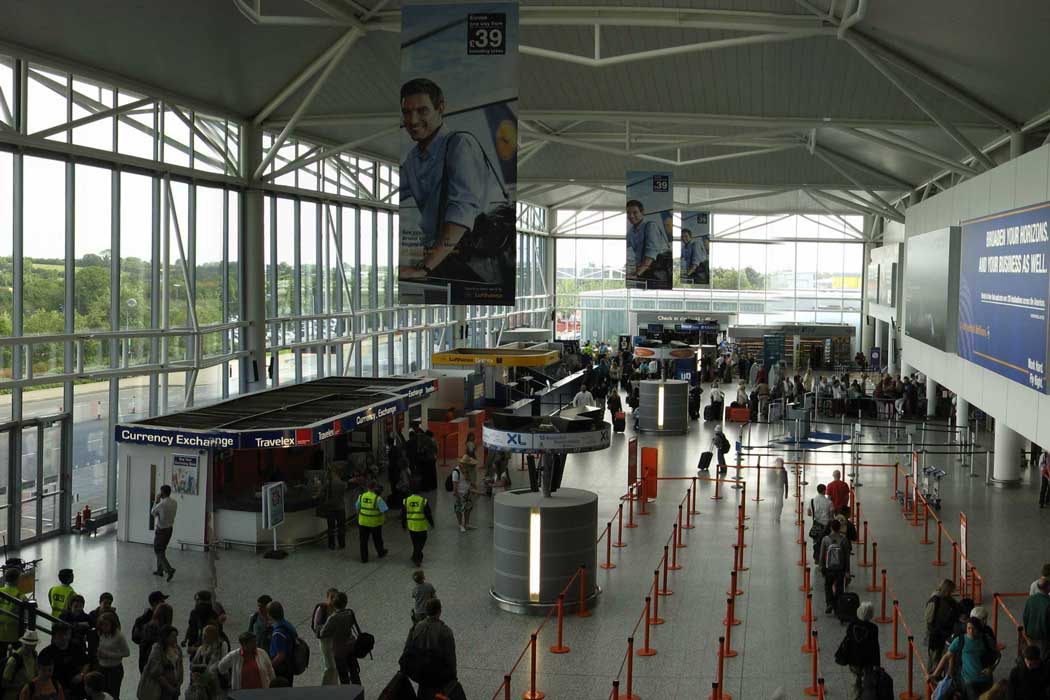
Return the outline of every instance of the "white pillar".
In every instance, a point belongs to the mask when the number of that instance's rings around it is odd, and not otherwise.
[[[968,401],[963,398],[959,395],[956,396],[956,431],[959,441],[965,441],[968,437],[969,413],[970,407]]]
[[[265,257],[265,232],[263,192],[251,186],[243,195],[243,210],[240,220],[241,231],[230,231],[231,245],[235,234],[241,237],[243,278],[241,319],[248,322],[249,326],[240,330],[244,335],[244,348],[250,353],[242,363],[240,374],[244,392],[263,391],[267,386],[268,357],[266,351],[266,316],[265,287],[266,267],[269,262]],[[250,177],[262,159],[262,130],[249,123],[243,127],[240,149],[242,173],[246,178]]]
[[[1024,442],[1020,435],[1007,427],[1001,420],[997,419],[995,423],[994,449],[992,478],[994,482],[1012,484],[1020,481],[1020,468],[1021,452]]]
[[[939,388],[936,382],[931,377],[927,376],[926,381],[927,413],[926,414],[928,418],[936,415],[937,395]]]

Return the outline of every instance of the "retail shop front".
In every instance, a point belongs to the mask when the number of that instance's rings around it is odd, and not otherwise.
[[[387,435],[404,429],[410,420],[425,417],[422,405],[437,391],[438,379],[411,377],[373,378],[332,377],[243,396],[221,403],[116,426],[115,435],[120,466],[118,485],[121,507],[118,531],[119,540],[147,544],[153,541],[154,522],[149,510],[161,486],[167,484],[179,505],[172,542],[183,547],[228,546],[261,547],[273,544],[273,532],[264,528],[262,492],[265,483],[284,483],[284,519],[277,531],[277,543],[290,547],[322,536],[327,521],[316,514],[328,468],[333,467],[352,483],[347,502],[352,507],[359,485],[380,474],[379,460]]]

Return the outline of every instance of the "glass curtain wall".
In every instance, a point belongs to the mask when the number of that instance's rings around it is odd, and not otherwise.
[[[627,220],[619,212],[557,210],[555,227],[556,333],[559,338],[612,341],[617,335],[628,333],[628,311],[650,310],[675,311],[700,316],[714,312],[735,314],[741,325],[768,325],[788,322],[860,325],[863,243],[858,236],[863,223],[860,216],[768,215],[714,214],[712,223],[711,286],[706,288],[678,288],[666,291],[642,292],[624,289],[625,246],[623,236]],[[674,256],[679,259],[679,242],[675,242]]]

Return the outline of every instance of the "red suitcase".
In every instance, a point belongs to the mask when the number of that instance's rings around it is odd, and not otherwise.
[[[745,423],[750,420],[750,410],[746,407],[731,407],[727,409],[726,415],[727,421]]]

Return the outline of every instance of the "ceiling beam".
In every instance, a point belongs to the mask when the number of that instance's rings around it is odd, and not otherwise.
[[[772,188],[783,188],[790,191],[807,187],[818,189],[843,189],[843,183],[788,183],[766,184],[702,181],[676,178],[673,184],[677,187],[689,187],[745,191],[752,190],[759,192],[768,191]],[[622,194],[623,180],[612,180],[600,178],[570,178],[554,179],[550,177],[519,177],[518,185],[548,184],[571,185],[583,187],[607,187]],[[912,186],[898,187],[879,184],[869,186],[878,191],[886,193],[906,193],[912,190]]]
[[[793,188],[779,188],[773,190],[761,192],[756,192],[722,197],[710,199],[700,202],[689,203],[688,207],[701,209],[709,207],[739,201],[758,199],[787,194],[796,190]]]
[[[821,146],[816,146],[813,150],[813,155],[822,161],[848,180],[855,186],[864,191],[877,202],[877,207],[885,210],[886,216],[902,223],[904,219],[903,215],[891,204],[872,189],[861,183],[855,178],[844,168],[835,161],[829,153],[825,153]]]
[[[602,68],[636,62],[733,47],[783,42],[831,34],[834,30],[821,28],[794,32],[777,32],[721,39],[667,47],[603,57],[598,55],[599,47],[595,45],[595,55],[590,57],[527,45],[519,45],[519,52],[524,55],[555,60],[593,68]]]
[[[789,128],[802,130],[821,127],[909,129],[920,128],[938,128],[936,123],[924,120],[899,120],[871,119],[825,116],[799,117],[744,114],[719,114],[596,110],[543,110],[519,110],[519,118],[530,120],[608,123],[622,125],[630,119],[632,126],[639,124],[666,124],[695,126],[719,126],[769,128]],[[305,116],[300,119],[299,127],[312,127],[399,123],[400,114],[392,109],[388,112],[366,113],[346,113]],[[272,128],[280,128],[287,124],[288,118],[267,119],[263,125]],[[956,123],[959,128],[990,129],[987,123]]]
[[[289,162],[286,166],[277,170],[273,173],[267,173],[263,180],[274,180],[284,174],[298,168],[304,167],[313,163],[355,148],[378,138],[399,130],[400,126],[393,126],[365,136],[316,152],[312,155]]]
[[[880,57],[876,55],[864,45],[851,37],[847,37],[846,42],[852,47],[892,84],[935,122],[939,125],[946,134],[967,151],[970,155],[990,169],[995,167],[995,163],[969,140],[961,132],[957,127],[942,117],[919,95],[896,76]]]
[[[865,206],[840,196],[832,194],[824,190],[809,188],[803,188],[803,191],[812,197],[818,195],[849,209],[856,211],[863,214],[870,214],[876,216],[881,216],[882,214],[878,209],[869,206]]]
[[[844,129],[839,128],[842,133],[848,134],[877,145],[890,148],[910,156],[918,160],[968,176],[977,175],[978,171],[951,158],[935,152],[917,143],[887,130],[879,130],[878,135],[866,131],[852,128]]]
[[[834,149],[829,148],[826,146],[820,146],[824,151],[839,159],[840,161],[848,164],[865,173],[892,183],[903,189],[912,189],[915,185],[897,176],[874,167],[853,157]],[[880,185],[872,188],[884,190],[888,188],[884,186]]]

